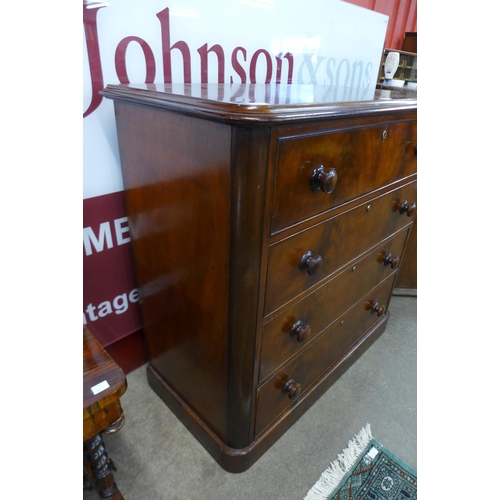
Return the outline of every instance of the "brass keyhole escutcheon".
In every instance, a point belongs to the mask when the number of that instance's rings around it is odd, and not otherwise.
[[[382,141],[385,141],[387,137],[387,130],[384,130],[382,134]]]

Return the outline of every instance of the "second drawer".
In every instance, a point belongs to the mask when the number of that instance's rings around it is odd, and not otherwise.
[[[284,305],[292,299],[318,284],[326,278],[386,238],[411,223],[416,209],[416,182],[413,182],[340,214],[308,229],[271,245],[268,260],[268,273],[264,313],[265,317]]]

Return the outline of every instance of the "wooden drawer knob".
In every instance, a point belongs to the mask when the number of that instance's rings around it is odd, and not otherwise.
[[[375,313],[380,317],[381,316],[385,313],[385,306],[381,305],[377,300],[376,302],[372,302],[369,307],[369,311],[370,310],[372,314]]]
[[[289,379],[286,383],[283,388],[283,392],[288,395],[289,399],[293,399],[297,398],[300,394],[302,390],[301,384],[297,383],[296,383],[294,379]]]
[[[402,214],[406,212],[407,216],[410,217],[412,216],[416,208],[416,203],[412,202],[413,203],[409,203],[408,200],[404,200],[400,206],[399,209],[399,213]]]
[[[313,255],[312,251],[307,251],[302,257],[299,263],[299,268],[301,271],[305,271],[311,276],[316,276],[320,271],[323,265],[323,259],[321,255]]]
[[[338,178],[337,173],[335,168],[332,168],[326,171],[325,166],[321,165],[316,168],[313,171],[310,178],[310,186],[312,191],[320,190],[328,194],[332,192],[335,188]]]
[[[390,253],[385,257],[384,261],[383,261],[385,266],[390,265],[393,270],[399,263],[400,258],[392,255],[394,254]]]
[[[290,335],[293,337],[296,337],[298,342],[303,342],[307,340],[311,333],[311,328],[309,324],[304,324],[302,320],[298,320],[298,321],[294,323],[290,331]]]

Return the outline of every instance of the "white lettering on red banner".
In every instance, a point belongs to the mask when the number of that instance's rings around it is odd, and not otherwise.
[[[100,224],[97,234],[92,227],[87,227],[83,228],[83,242],[86,257],[92,254],[94,250],[97,252],[102,252],[103,250],[113,248],[115,241],[117,245],[122,245],[130,242],[131,241],[129,236],[124,236],[129,233],[128,221],[128,217],[120,217],[122,218],[115,219],[112,224],[108,221]]]
[[[102,302],[97,305],[90,303],[87,305],[83,313],[83,324],[86,325],[90,322],[93,322],[110,314],[117,314],[119,315],[125,313],[129,307],[129,303],[135,303],[139,301],[139,293],[138,289],[134,289],[129,292],[118,295],[111,300],[107,300]]]

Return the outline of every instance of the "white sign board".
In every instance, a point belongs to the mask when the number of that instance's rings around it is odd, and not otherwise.
[[[98,95],[98,91],[109,83],[255,82],[260,83],[288,82],[350,87],[360,92],[373,90],[376,85],[389,16],[336,0],[229,0],[208,2],[200,0],[149,0],[145,3],[134,0],[112,0],[108,2],[84,2],[84,34],[83,53],[84,75],[84,199],[123,190],[119,161],[112,103]]]

